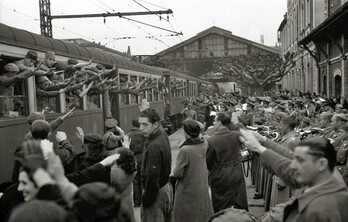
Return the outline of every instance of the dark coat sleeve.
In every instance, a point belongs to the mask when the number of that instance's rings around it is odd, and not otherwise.
[[[146,177],[143,196],[142,197],[142,203],[144,207],[148,207],[152,205],[156,199],[160,186],[160,177],[162,158],[160,154],[160,149],[156,146],[160,146],[157,144],[153,144],[149,150],[148,151],[144,161],[147,163],[145,171]]]
[[[62,118],[60,117],[57,118],[51,122],[49,124],[51,133],[52,132],[53,132],[64,122]]]
[[[62,161],[63,165],[65,166],[69,163],[74,159],[75,155],[74,149],[70,141],[66,140],[60,142],[58,147],[53,151],[59,156]]]
[[[80,186],[87,183],[100,181],[99,182],[111,183],[110,182],[110,168],[105,167],[99,163],[97,163],[83,170],[69,174],[67,176],[68,180],[78,186]]]
[[[209,144],[207,149],[206,156],[206,161],[207,167],[209,172],[210,171],[214,168],[215,164],[215,158],[216,154],[215,149],[213,149],[210,145],[208,140],[208,144]]]

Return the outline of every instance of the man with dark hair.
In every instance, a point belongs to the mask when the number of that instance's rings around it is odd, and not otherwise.
[[[141,178],[144,189],[142,197],[141,218],[142,222],[162,222],[171,221],[172,209],[172,201],[173,199],[172,188],[169,182],[169,175],[171,171],[171,150],[169,141],[160,124],[160,115],[153,109],[149,108],[142,111],[139,118],[140,130],[146,138],[144,146],[143,160],[141,168]]]
[[[134,206],[138,208],[141,204],[141,196],[142,192],[141,179],[141,172],[140,174],[141,169],[142,159],[142,155],[144,147],[145,138],[144,136],[141,132],[139,128],[140,128],[139,120],[137,119],[133,119],[132,122],[133,128],[128,132],[128,136],[130,140],[130,144],[129,148],[133,151],[137,161],[137,173],[133,181],[133,194]]]
[[[254,124],[254,114],[253,110],[255,106],[254,105],[254,104],[248,102],[246,105],[246,110],[244,110],[242,114],[238,117],[238,121],[242,123],[245,126],[253,126]]]
[[[218,113],[215,117],[214,123],[215,131],[214,135],[208,138],[208,147],[206,157],[207,167],[210,173],[209,174],[210,185],[212,194],[212,200],[214,211],[215,212],[234,206],[235,208],[248,210],[248,205],[247,200],[245,183],[243,173],[241,162],[239,160],[239,156],[241,145],[239,138],[240,135],[238,131],[230,131],[228,127],[231,121],[231,116],[227,113]]]
[[[297,188],[304,187],[304,192],[296,198],[285,207],[283,221],[304,221],[308,222],[327,221],[348,221],[348,212],[346,208],[348,201],[347,187],[342,184],[333,176],[333,172],[336,160],[336,152],[333,146],[328,139],[320,137],[309,138],[302,141],[296,146],[293,155],[293,159],[287,158],[266,147],[262,146],[252,132],[241,130],[241,140],[248,149],[259,154],[262,161],[269,167],[288,185]]]
[[[31,130],[32,138],[36,140],[42,140],[47,139],[50,131],[50,127],[48,122],[44,120],[38,119],[39,120],[35,120],[31,125]]]

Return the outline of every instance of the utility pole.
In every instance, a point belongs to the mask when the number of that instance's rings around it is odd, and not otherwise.
[[[43,35],[47,37],[53,37],[52,32],[52,19],[59,19],[76,18],[97,17],[102,17],[104,18],[114,16],[118,17],[133,16],[143,15],[160,14],[172,14],[173,12],[172,10],[168,9],[169,10],[160,11],[156,11],[134,12],[126,12],[120,13],[122,12],[112,13],[91,14],[69,15],[51,15],[50,4],[50,0],[41,0],[39,1],[40,13],[40,21],[41,35]]]

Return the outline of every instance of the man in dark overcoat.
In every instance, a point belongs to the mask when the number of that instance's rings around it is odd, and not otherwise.
[[[212,195],[212,199],[214,211],[215,212],[234,206],[235,208],[248,210],[248,206],[245,183],[241,162],[239,160],[239,156],[241,145],[239,138],[239,132],[235,131],[231,131],[227,128],[231,121],[231,116],[227,113],[218,113],[215,118],[214,122],[215,132],[208,140],[209,145],[207,151],[206,159],[209,172],[209,178]]]
[[[173,193],[171,184],[169,182],[169,175],[171,171],[171,150],[168,137],[160,124],[160,115],[153,109],[149,108],[142,111],[139,118],[140,130],[146,138],[144,145],[142,166],[141,167],[141,181],[144,189],[141,202],[141,222],[169,222],[171,221],[173,205]]]

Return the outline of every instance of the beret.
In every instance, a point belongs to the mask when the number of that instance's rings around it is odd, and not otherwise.
[[[105,67],[103,65],[99,64],[97,64],[96,67],[98,70],[101,70]]]
[[[195,137],[199,136],[201,129],[197,121],[193,120],[185,120],[183,123],[183,127],[185,132],[189,135],[193,137]]]
[[[19,72],[19,70],[18,66],[13,63],[9,63],[4,66],[5,71],[12,72]]]
[[[45,54],[45,59],[48,59],[55,60],[55,53],[52,51],[47,51]]]
[[[118,122],[116,121],[118,120],[111,118],[113,119],[107,119],[105,122],[105,127],[107,128],[111,128],[116,127]]]
[[[68,65],[74,65],[78,64],[78,61],[76,59],[70,58],[68,60]]]
[[[88,133],[90,134],[86,134],[84,137],[84,143],[96,143],[100,142],[102,138],[101,137],[98,133]]]
[[[65,63],[61,61],[56,61],[53,66],[54,67],[56,68],[56,71],[65,70],[67,66],[66,63]]]
[[[45,120],[45,115],[43,113],[39,112],[32,112],[32,114],[31,112],[27,118],[29,124],[30,124],[36,120],[41,119],[41,120]]]
[[[36,61],[38,57],[38,56],[37,52],[33,51],[28,51],[25,57],[26,57],[32,60]]]

